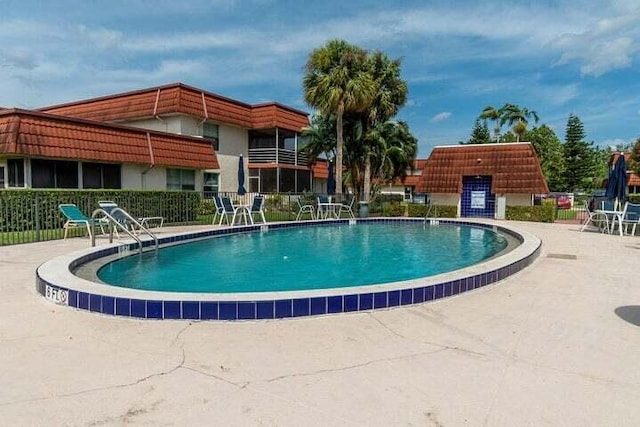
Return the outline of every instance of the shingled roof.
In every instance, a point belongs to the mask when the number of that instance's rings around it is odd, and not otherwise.
[[[53,158],[91,161],[140,164],[199,169],[219,169],[219,165],[210,140],[111,124],[107,124],[20,109],[5,109],[0,112],[0,154],[9,154]]]
[[[55,114],[104,122],[118,122],[135,119],[148,118],[174,114],[185,114],[251,129],[260,129],[278,127],[296,132],[309,125],[308,113],[274,102],[251,105],[180,83],[174,83],[166,85],[52,106],[39,109],[39,111]]]
[[[549,191],[533,146],[527,142],[513,143],[444,146],[435,147],[426,163],[422,173],[421,182],[426,192],[433,193],[462,193],[462,176],[492,176],[492,193],[496,194],[519,193],[548,193]]]

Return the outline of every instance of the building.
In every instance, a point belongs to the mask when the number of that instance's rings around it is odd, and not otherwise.
[[[511,143],[444,146],[435,147],[425,163],[420,180],[421,186],[430,196],[431,203],[436,204],[458,206],[458,217],[487,217],[492,218],[496,216],[497,198],[505,206],[528,206],[533,205],[534,195],[549,192],[547,184],[542,172],[538,158],[532,145],[527,142]]]
[[[179,189],[209,192],[235,192],[238,187],[237,174],[240,156],[245,160],[245,174],[248,178],[248,190],[253,192],[300,191],[313,190],[313,171],[305,156],[297,151],[301,143],[300,131],[309,124],[307,113],[275,102],[252,105],[178,83],[52,106],[36,110],[0,109],[0,188],[82,188]]]

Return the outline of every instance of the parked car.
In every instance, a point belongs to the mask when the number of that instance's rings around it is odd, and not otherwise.
[[[548,194],[540,194],[536,195],[534,200],[534,204],[541,204],[542,200],[554,200],[558,209],[571,209],[572,205],[572,198],[569,193],[553,192]]]

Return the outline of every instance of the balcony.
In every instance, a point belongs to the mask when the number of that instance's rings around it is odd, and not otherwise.
[[[270,148],[257,148],[255,149],[249,149],[249,162],[259,164],[261,163],[266,164],[282,164],[302,166],[308,166],[308,160],[306,154],[302,153],[297,153],[293,150]]]

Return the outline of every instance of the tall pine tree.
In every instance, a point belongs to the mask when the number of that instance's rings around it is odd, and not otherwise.
[[[467,142],[461,141],[460,144],[485,144],[493,142],[491,139],[490,133],[486,122],[482,122],[480,119],[476,119],[470,138]]]
[[[564,148],[565,164],[565,180],[568,191],[574,191],[579,189],[586,190],[593,188],[593,179],[596,173],[596,153],[592,142],[589,143],[585,141],[585,134],[584,127],[578,116],[570,114],[567,124]]]

